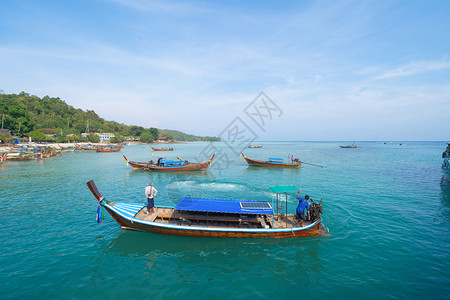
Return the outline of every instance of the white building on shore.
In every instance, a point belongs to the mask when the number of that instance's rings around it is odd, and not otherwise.
[[[98,135],[100,138],[100,142],[109,142],[111,138],[115,136],[114,133],[106,133],[100,132],[102,133],[91,133]],[[81,135],[88,138],[90,133],[82,133]]]

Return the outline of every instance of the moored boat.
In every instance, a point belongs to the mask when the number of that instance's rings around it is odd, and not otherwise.
[[[148,165],[143,169],[147,171],[166,172],[176,172],[193,171],[197,171],[206,170],[210,165],[215,156],[213,153],[209,161],[206,161],[198,163],[192,163],[188,161],[176,160],[172,160],[158,159],[157,165]]]
[[[81,145],[80,149],[83,150],[88,150],[95,151],[97,150],[97,146],[89,145]]]
[[[63,146],[59,144],[57,145],[61,148],[62,152],[73,152],[75,149],[76,148],[72,145],[67,146]]]
[[[322,236],[326,235],[321,217],[322,209],[321,203],[312,202],[310,206],[310,220],[301,222],[292,214],[284,214],[273,210],[271,203],[264,201],[234,200],[181,197],[175,207],[156,206],[153,213],[146,215],[147,207],[138,203],[126,203],[112,202],[105,199],[98,190],[95,184],[92,180],[86,184],[99,202],[99,214],[102,207],[110,214],[123,229],[129,230],[146,231],[163,234],[198,237],[233,237],[238,238],[261,237],[271,237],[276,238],[310,236]],[[277,201],[278,195],[287,192],[277,192]]]
[[[113,147],[111,146],[98,146],[96,151],[99,152],[117,152],[121,151],[122,147],[118,146]]]
[[[210,165],[216,154],[213,154],[209,161],[202,162],[198,163],[192,163],[188,161],[178,160],[170,160],[159,158],[157,162],[152,161],[152,160],[147,163],[143,162],[130,161],[123,155],[124,159],[126,160],[128,165],[135,169],[142,169],[147,171],[166,172],[176,172],[195,171],[206,170]]]
[[[47,147],[43,147],[42,149],[41,147],[40,156],[43,158],[48,158],[52,156],[54,156],[53,153],[55,150],[55,148]]]
[[[443,161],[442,168],[444,172],[444,179],[449,182],[450,182],[450,144],[449,142],[446,149],[442,154]]]
[[[168,148],[155,148],[151,146],[150,146],[153,151],[173,151],[174,149],[172,147]]]
[[[266,161],[258,160],[246,157],[241,151],[241,153],[245,162],[246,161],[249,165],[256,166],[268,167],[287,168],[299,168],[302,166],[302,162],[300,162],[297,158],[292,161],[292,163],[284,162],[284,160],[280,158],[270,158]]]
[[[357,146],[355,145],[339,145],[340,148],[357,148]]]
[[[256,146],[249,145],[248,148],[262,148],[263,146],[262,145]]]
[[[6,157],[6,160],[9,161],[21,161],[32,160],[37,159],[41,157],[41,154],[39,153],[30,153],[30,154],[15,152],[17,153],[8,153]]]

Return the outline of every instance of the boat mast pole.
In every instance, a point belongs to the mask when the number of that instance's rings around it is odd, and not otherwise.
[[[286,224],[286,229],[287,227],[287,194],[285,191],[285,203],[286,201],[285,206],[286,207],[285,210]]]
[[[275,212],[273,211],[272,220],[272,227],[273,229],[275,214]],[[275,197],[272,196],[272,211],[273,209],[274,199]]]

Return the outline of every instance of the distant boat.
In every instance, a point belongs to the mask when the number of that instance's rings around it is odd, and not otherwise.
[[[445,160],[443,160],[442,169],[448,174],[446,174],[449,179],[450,177],[450,144],[449,142],[446,149],[442,154],[442,158]]]
[[[172,151],[175,149],[171,148],[155,148],[151,146],[149,147],[151,147],[153,151]]]
[[[162,234],[197,237],[234,238],[268,237],[277,238],[315,236],[326,236],[327,232],[321,222],[322,206],[322,199],[320,203],[312,201],[310,205],[310,220],[300,222],[294,214],[287,214],[287,195],[286,199],[286,213],[280,212],[279,200],[288,192],[293,192],[290,186],[275,186],[268,189],[277,194],[277,203],[262,201],[234,200],[184,197],[180,198],[175,207],[155,206],[153,214],[146,214],[148,208],[140,203],[117,202],[107,201],[101,194],[92,180],[86,183],[91,192],[99,202],[98,221],[100,221],[103,207],[122,228],[127,230],[146,231]]]
[[[10,161],[21,161],[32,160],[37,159],[41,157],[41,154],[39,153],[30,153],[32,154],[19,153],[15,152],[17,153],[8,153],[5,160]]]
[[[262,145],[256,146],[249,145],[248,148],[262,148],[263,146]]]
[[[266,161],[264,161],[253,159],[247,157],[241,152],[243,158],[249,165],[267,167],[288,168],[300,168],[302,164],[298,159],[296,159],[291,163],[284,162],[284,160],[280,158],[270,158]]]
[[[75,150],[75,147],[73,146],[63,146],[59,144],[58,145],[62,150],[64,152],[71,152]]]
[[[91,150],[95,151],[97,150],[97,146],[89,145],[83,145],[79,148],[82,150]]]
[[[118,146],[113,147],[109,146],[98,146],[96,152],[117,152],[121,151],[122,147]]]
[[[213,154],[209,161],[202,162],[198,163],[191,163],[187,161],[177,160],[158,159],[158,162],[149,161],[148,163],[142,162],[129,161],[124,155],[123,157],[132,168],[137,169],[142,169],[147,171],[166,172],[180,172],[191,171],[206,170],[210,165],[216,154]]]
[[[340,148],[357,148],[357,146],[355,145],[346,145],[342,146],[344,145],[339,145]]]
[[[42,158],[48,158],[52,156],[54,156],[53,153],[55,150],[55,148],[47,147],[43,147],[45,148],[42,148],[40,153]]]

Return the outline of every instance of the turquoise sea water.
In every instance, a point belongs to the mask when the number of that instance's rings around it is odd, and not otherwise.
[[[380,298],[421,299],[448,299],[450,295],[450,186],[441,183],[441,155],[447,144],[443,142],[408,142],[404,143],[360,142],[357,149],[340,149],[337,142],[265,142],[263,149],[245,149],[246,156],[259,159],[295,154],[303,161],[327,167],[323,168],[306,165],[300,170],[283,170],[249,167],[223,143],[214,143],[214,148],[229,157],[221,155],[209,172],[174,174],[152,173],[131,169],[122,158],[123,153],[131,160],[144,161],[156,157],[147,145],[127,146],[119,153],[73,152],[49,159],[19,163],[12,162],[1,165],[0,206],[0,295],[2,299],[19,298],[82,299],[172,299],[176,298],[245,299],[252,297],[276,299],[376,299]],[[144,188],[150,179],[159,191],[156,204],[173,205],[181,195],[234,199],[271,200],[271,195],[266,188],[271,185],[294,184],[315,199],[323,198],[324,213],[322,222],[331,230],[328,237],[280,239],[219,239],[178,237],[122,230],[108,214],[101,226],[95,222],[97,203],[84,183],[93,178],[101,192],[109,201],[145,203]],[[174,144],[175,152],[162,155],[193,160],[208,147],[208,143]],[[294,213],[296,202],[293,196],[287,206]]]

